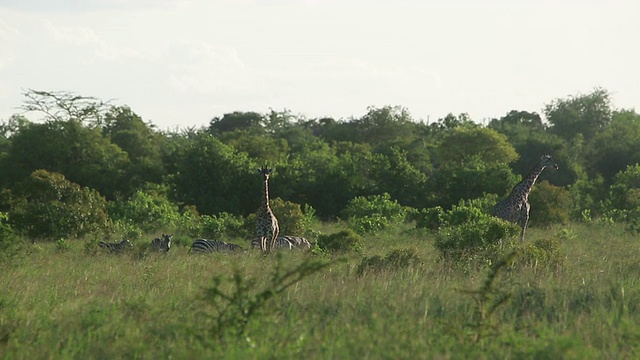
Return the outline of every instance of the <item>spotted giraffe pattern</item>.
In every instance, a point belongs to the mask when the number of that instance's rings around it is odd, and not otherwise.
[[[268,182],[272,169],[264,166],[257,170],[262,175],[263,181],[263,187],[262,206],[257,210],[256,229],[256,234],[260,239],[260,248],[263,253],[270,253],[276,246],[276,241],[279,234],[279,227],[277,219],[270,207],[269,202],[269,189]]]
[[[557,171],[558,165],[552,159],[550,155],[543,155],[526,177],[514,187],[510,195],[505,199],[496,204],[493,211],[493,215],[497,217],[513,223],[518,223],[521,227],[520,242],[524,241],[525,232],[529,218],[530,205],[528,201],[528,197],[537,179],[544,169],[549,166],[554,167]]]

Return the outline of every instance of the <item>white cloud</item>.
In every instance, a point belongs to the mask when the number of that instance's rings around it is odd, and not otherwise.
[[[12,27],[4,21],[0,21],[0,69],[4,68],[15,60],[14,44],[18,35],[18,30]]]
[[[128,47],[119,47],[109,43],[98,36],[94,30],[90,28],[81,26],[57,26],[48,20],[44,20],[44,30],[54,42],[69,45],[73,48],[81,49],[82,50],[79,56],[79,60],[84,63],[92,63],[96,61],[123,62],[127,59],[137,57],[140,55],[136,50]]]

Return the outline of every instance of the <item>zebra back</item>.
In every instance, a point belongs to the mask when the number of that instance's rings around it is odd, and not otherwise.
[[[280,249],[286,249],[290,250],[294,248],[295,246],[294,244],[289,241],[287,236],[283,236],[285,237],[279,237],[276,239],[275,248]],[[251,246],[255,248],[260,248],[260,246],[261,238],[255,238],[251,240]]]
[[[238,245],[218,240],[198,239],[193,242],[191,246],[191,253],[199,253],[222,252],[232,252],[241,251],[242,247]]]
[[[162,238],[156,238],[151,242],[151,246],[153,250],[158,251],[168,252],[170,250],[171,244],[171,240],[173,236],[174,235],[165,234],[163,233],[161,237]]]
[[[285,239],[291,243],[293,247],[298,248],[302,248],[309,249],[311,248],[311,244],[306,238],[293,236],[283,236],[281,237]]]
[[[129,240],[127,239],[122,239],[122,241],[118,243],[109,243],[102,241],[98,242],[99,247],[103,248],[112,253],[124,251],[127,247],[131,247],[133,246]]]

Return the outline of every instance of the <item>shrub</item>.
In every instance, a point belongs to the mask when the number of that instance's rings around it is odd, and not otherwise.
[[[346,219],[349,227],[360,234],[373,233],[387,228],[394,224],[397,224],[405,221],[411,209],[400,205],[397,201],[393,200],[387,192],[382,195],[374,195],[366,197],[357,197],[351,200],[342,212],[342,216]]]
[[[98,231],[105,231],[111,227],[106,208],[106,201],[97,191],[87,188],[83,188],[76,184],[69,181],[61,174],[48,172],[44,170],[38,170],[33,172],[31,176],[16,186],[9,217],[15,229],[32,239],[54,240],[61,238],[69,238],[78,237]]]
[[[422,264],[422,260],[415,250],[411,249],[397,249],[390,252],[384,257],[377,255],[363,258],[357,268],[356,275],[361,276],[368,272],[373,272],[375,273],[385,271],[399,270]]]
[[[190,234],[196,237],[203,237],[209,239],[223,240],[224,241],[232,237],[246,237],[248,236],[245,224],[245,220],[241,217],[235,216],[225,212],[223,212],[217,215],[208,216],[210,215],[205,215],[201,217],[197,233]]]
[[[531,204],[529,225],[534,226],[544,226],[554,224],[564,224],[568,223],[573,207],[573,201],[570,192],[563,188],[552,185],[547,181],[543,181],[534,187],[529,198],[530,205]]]
[[[173,228],[179,222],[180,216],[177,206],[173,204],[163,195],[155,191],[146,191],[138,190],[126,200],[118,200],[110,203],[108,208],[111,219],[115,221],[124,222],[130,224],[134,224],[139,227],[141,231],[147,233],[156,231],[163,228]]]
[[[525,245],[519,258],[521,263],[537,268],[547,267],[553,269],[558,269],[564,265],[564,255],[559,251],[560,245],[559,239],[554,237],[549,237],[545,238],[537,239],[532,242]]]
[[[11,257],[20,251],[22,247],[23,243],[19,237],[15,233],[11,226],[8,223],[8,214],[0,212],[0,258],[5,257]]]
[[[339,232],[328,235],[321,235],[319,236],[317,245],[323,250],[332,253],[351,252],[349,251],[361,252],[363,248],[363,238],[357,233],[350,229],[346,229]]]
[[[307,233],[314,218],[315,210],[310,206],[305,206],[305,211],[303,212],[300,205],[289,201],[285,201],[280,198],[276,198],[271,201],[271,207],[278,220],[280,229],[280,235],[287,235],[302,236]]]
[[[435,241],[435,247],[444,259],[456,261],[465,260],[481,257],[486,257],[493,252],[500,243],[511,238],[519,234],[520,230],[519,226],[489,215],[484,215],[482,217],[468,221],[460,225],[447,227],[442,229],[437,233]]]

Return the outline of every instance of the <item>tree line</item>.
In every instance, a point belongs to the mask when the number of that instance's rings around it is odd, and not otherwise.
[[[609,91],[597,87],[589,93],[551,100],[539,113],[514,109],[482,126],[464,114],[449,114],[430,124],[412,117],[408,110],[399,106],[371,107],[359,119],[310,118],[287,111],[234,112],[213,118],[207,126],[162,131],[127,107],[67,92],[25,91],[22,109],[41,116],[35,121],[17,113],[0,125],[0,223],[30,237],[52,239],[61,236],[82,236],[120,221],[143,231],[154,231],[170,222],[205,216],[214,219],[249,218],[260,206],[261,186],[256,170],[263,163],[275,168],[270,190],[272,199],[324,220],[344,218],[347,206],[355,198],[385,195],[400,205],[415,209],[437,208],[450,209],[461,201],[485,197],[502,198],[523,177],[543,154],[551,154],[560,167],[560,172],[544,172],[532,194],[532,225],[604,216],[629,221],[640,207],[640,115],[633,109],[614,109]]]

